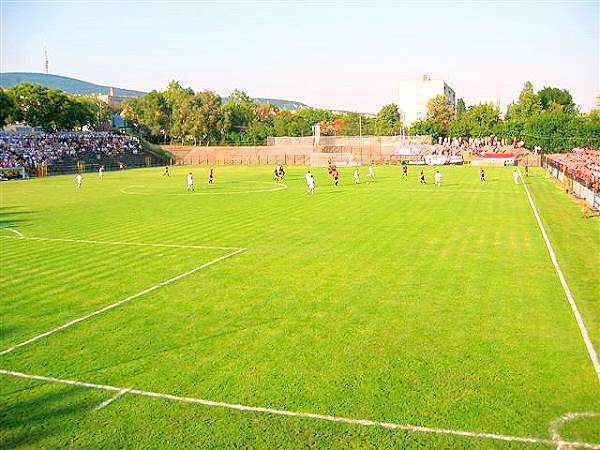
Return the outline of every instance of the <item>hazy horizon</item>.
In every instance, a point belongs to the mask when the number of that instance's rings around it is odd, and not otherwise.
[[[382,105],[397,101],[397,82],[403,79],[416,79],[422,74],[446,81],[469,106],[480,96],[497,96],[504,106],[517,97],[525,81],[530,80],[538,90],[547,85],[568,89],[583,112],[590,109],[600,76],[599,7],[597,2],[524,3],[478,2],[430,2],[424,3],[386,2],[367,3],[263,2],[72,2],[68,3],[3,1],[1,5],[1,52],[0,71],[5,72],[43,72],[44,48],[48,49],[51,74],[67,76],[99,84],[144,91],[163,90],[172,78],[196,90],[210,89],[226,97],[235,87],[246,91],[250,96],[294,100],[316,107],[376,113]]]

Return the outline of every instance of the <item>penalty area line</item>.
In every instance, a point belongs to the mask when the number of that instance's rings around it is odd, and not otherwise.
[[[115,394],[111,397],[98,405],[94,410],[97,411],[102,409],[106,407],[123,395],[128,392],[129,392],[129,389],[122,389]]]
[[[19,239],[26,239],[23,233],[22,233],[17,230],[11,228],[5,227],[4,228],[0,228],[11,232],[17,235],[16,237],[12,236],[4,236],[2,237],[7,237]]]
[[[552,439],[557,440],[557,441],[561,439],[559,430],[560,426],[572,421],[584,418],[600,418],[600,412],[575,412],[577,413],[569,412],[571,413],[566,413],[551,422],[549,429]],[[557,450],[568,450],[569,447],[562,445],[557,446]]]
[[[544,240],[551,260],[558,275],[561,284],[573,312],[585,345],[599,381],[600,381],[600,360],[591,340],[588,332],[577,304],[572,294],[565,277],[560,267],[556,254],[548,236],[537,209],[520,170],[519,174],[531,207]]]
[[[112,399],[118,398],[123,390],[123,394],[134,395],[192,404],[199,404],[205,406],[222,408],[246,412],[262,413],[270,415],[292,417],[329,422],[372,427],[418,433],[436,434],[472,438],[537,445],[554,446],[561,445],[596,450],[600,450],[600,444],[583,442],[550,439],[534,437],[515,436],[502,434],[486,433],[394,423],[319,414],[228,403],[192,397],[184,397],[168,394],[149,391],[83,382],[36,375],[32,375],[19,372],[0,369],[0,374],[24,379],[76,386],[84,388],[116,392]]]
[[[128,302],[179,280],[207,267],[236,255],[247,249],[241,248],[205,263],[195,268],[175,276],[157,284],[109,305],[83,316],[72,320],[62,325],[17,344],[0,352],[0,356],[5,355],[21,347],[28,345],[55,333],[75,325],[86,320],[122,305]]]

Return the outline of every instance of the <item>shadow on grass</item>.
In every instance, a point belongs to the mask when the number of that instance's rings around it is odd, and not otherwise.
[[[27,211],[23,210],[19,207],[0,207],[0,228],[19,228],[26,224],[26,223],[30,221],[29,216],[36,213],[33,211]]]
[[[214,345],[216,341],[223,337],[256,328],[260,328],[280,321],[281,317],[276,317],[260,320],[254,320],[249,323],[244,323],[251,312],[259,308],[270,300],[264,299],[246,308],[223,323],[220,327],[209,334],[198,337],[193,340],[194,344],[202,343],[203,344]],[[151,358],[156,358],[160,355],[166,353],[189,347],[190,342],[174,343],[152,352],[134,358],[130,357],[117,364],[106,365],[82,372],[82,374],[90,374],[109,369],[114,369],[119,366],[125,364],[129,364],[134,361],[138,362]]]
[[[35,385],[13,391],[8,394],[3,394],[3,400],[0,404],[0,421],[2,425],[2,436],[0,447],[4,448],[39,447],[46,447],[39,442],[54,435],[64,435],[67,424],[76,425],[75,418],[79,416],[85,411],[89,411],[94,405],[90,399],[76,396],[81,395],[82,390],[74,387],[57,387],[50,392],[39,392],[38,388],[44,385],[36,383]],[[6,397],[10,395],[17,395],[20,399],[11,400]]]

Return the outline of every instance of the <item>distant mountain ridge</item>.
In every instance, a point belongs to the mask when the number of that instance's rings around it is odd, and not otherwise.
[[[9,72],[5,73],[0,73],[0,87],[5,88],[10,88],[23,82],[27,82],[40,85],[54,89],[59,89],[66,93],[74,95],[85,95],[108,94],[109,86],[101,85],[69,77],[57,75],[40,73],[26,72]],[[281,99],[259,98],[254,98],[254,100],[261,104],[270,103],[282,109],[296,111],[308,107],[306,104],[296,101]],[[146,94],[146,92],[135,90],[114,87],[114,95],[122,97],[137,97]],[[223,101],[227,101],[227,97],[223,97]]]
[[[69,77],[51,74],[24,72],[0,73],[0,86],[4,88],[9,88],[24,82],[41,85],[53,89],[59,89],[68,94],[81,95],[108,94],[109,86],[100,85],[93,83]],[[117,96],[130,97],[137,97],[145,94],[145,92],[134,90],[124,89],[114,87],[114,94]]]

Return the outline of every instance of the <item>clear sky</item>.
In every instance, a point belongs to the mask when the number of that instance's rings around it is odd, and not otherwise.
[[[375,112],[383,105],[397,100],[397,80],[415,78],[425,73],[433,79],[444,79],[469,106],[479,95],[499,96],[504,105],[517,97],[525,81],[530,79],[537,90],[548,85],[569,89],[584,112],[590,109],[594,94],[600,87],[599,2],[561,2],[471,1],[455,2],[347,1],[343,2],[289,1],[156,2],[112,1],[30,2],[1,0],[1,71],[43,71],[44,46],[48,48],[51,73],[78,78],[96,83],[141,90],[164,89],[170,80],[175,79],[195,90],[211,89],[224,96],[237,87],[252,96],[291,99],[319,107]]]

